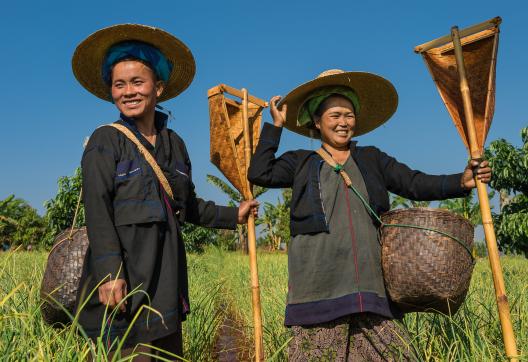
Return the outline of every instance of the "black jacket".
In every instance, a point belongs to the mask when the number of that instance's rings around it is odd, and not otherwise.
[[[319,175],[323,160],[315,151],[305,150],[288,151],[276,159],[275,154],[278,148],[282,129],[266,122],[263,128],[257,148],[252,158],[250,167],[248,171],[248,177],[251,182],[257,185],[270,188],[292,188],[292,195],[290,217],[290,227],[292,235],[314,233],[328,231],[328,225],[321,200]],[[388,191],[413,200],[438,200],[465,196],[469,193],[462,188],[460,182],[462,174],[432,176],[411,169],[373,146],[362,147],[356,146],[356,142],[350,142],[350,148],[352,157],[358,166],[364,179],[368,191],[370,207],[379,215],[389,210],[390,206]]]
[[[97,129],[90,138],[83,155],[82,162],[84,201],[90,246],[96,264],[93,268],[98,281],[108,274],[115,275],[122,260],[121,245],[116,228],[121,226],[152,223],[167,223],[167,212],[157,176],[134,144],[123,133],[112,127],[104,126]],[[156,126],[159,132],[157,143],[160,147],[155,151],[153,146],[138,132],[133,120],[120,115],[122,119],[117,122],[129,128],[153,155],[170,183],[175,198],[169,202],[180,224],[186,222],[208,227],[231,229],[236,228],[238,209],[230,207],[218,206],[213,202],[202,200],[196,196],[191,173],[191,163],[183,140],[172,130],[166,127],[166,116],[156,111]]]

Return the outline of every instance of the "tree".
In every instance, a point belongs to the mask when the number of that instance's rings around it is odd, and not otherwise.
[[[528,257],[528,126],[520,131],[523,145],[518,149],[503,139],[494,140],[485,151],[485,156],[489,161],[493,170],[493,175],[490,186],[500,192],[500,213],[493,215],[496,233],[500,250],[506,252],[519,252]]]
[[[45,223],[43,219],[27,202],[22,199],[16,198],[12,194],[4,200],[0,201],[0,243],[6,243],[13,246],[21,245],[25,247],[31,245],[40,246],[45,234]]]
[[[233,207],[240,203],[244,198],[242,194],[238,191],[233,188],[227,183],[221,179],[213,175],[208,174],[206,177],[208,182],[212,184],[218,188],[228,196],[229,200],[228,205]],[[238,243],[244,252],[247,254],[248,250],[246,234],[247,236],[247,230],[246,225],[237,225],[238,237]],[[253,192],[254,194],[254,199],[266,192],[269,189],[258,186],[254,186]]]
[[[182,227],[182,232],[185,248],[187,252],[191,252],[202,253],[204,250],[204,246],[208,244],[217,245],[219,238],[219,230],[215,229],[198,226],[191,223],[185,223]]]
[[[72,226],[75,212],[79,198],[82,185],[82,177],[81,168],[77,167],[74,172],[73,176],[63,176],[58,179],[58,192],[54,199],[46,201],[45,205],[46,211],[45,219],[47,224],[47,231],[44,242],[47,247],[52,246],[55,236],[62,231]],[[81,201],[79,209],[78,216],[74,227],[80,227],[85,225],[84,207]]]
[[[279,197],[275,206],[267,201],[264,205],[264,215],[257,220],[258,225],[263,225],[266,235],[265,240],[268,245],[270,250],[275,250],[279,249],[282,242],[288,243],[290,238],[290,230],[289,226],[290,220],[291,189],[282,189],[282,201]]]
[[[482,223],[482,219],[480,211],[480,206],[478,202],[474,199],[473,189],[467,197],[444,200],[439,203],[439,208],[444,208],[464,217],[470,221],[474,226],[481,225]],[[489,199],[493,198],[495,193],[492,190],[489,194]]]

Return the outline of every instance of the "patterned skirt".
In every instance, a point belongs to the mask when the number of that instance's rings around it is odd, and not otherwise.
[[[344,362],[355,361],[419,361],[410,344],[407,332],[394,321],[372,313],[362,313],[343,317],[329,322],[308,326],[292,326],[293,337],[288,350],[290,362],[327,361],[340,361]]]

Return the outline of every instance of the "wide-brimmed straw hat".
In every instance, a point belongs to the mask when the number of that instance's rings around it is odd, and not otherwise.
[[[84,88],[101,99],[111,101],[110,89],[103,79],[102,70],[105,57],[110,47],[121,42],[135,40],[150,44],[158,49],[173,65],[171,74],[158,101],[164,101],[175,97],[186,89],[191,83],[195,73],[195,63],[193,55],[187,46],[181,41],[167,32],[158,28],[137,24],[119,24],[102,29],[92,34],[79,44],[74,53],[72,60],[72,67],[75,76]]]
[[[356,118],[356,123],[354,136],[358,136],[369,132],[386,122],[393,114],[396,111],[398,102],[398,95],[393,85],[386,79],[376,74],[365,72],[347,72],[337,69],[325,71],[314,79],[295,88],[280,101],[279,106],[287,104],[287,111],[285,127],[292,131],[305,136],[319,138],[319,132],[315,132],[315,126],[311,127],[298,125],[298,119],[300,110],[311,93],[321,88],[333,86],[345,86],[353,89],[358,98],[360,106],[360,111]]]

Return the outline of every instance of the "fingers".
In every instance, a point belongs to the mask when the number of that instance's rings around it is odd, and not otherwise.
[[[478,161],[480,160],[471,159],[469,163],[467,168],[469,168],[472,172],[472,176],[477,178],[479,180],[484,183],[490,183],[492,175],[492,170],[487,160]]]
[[[127,289],[126,282],[122,279],[117,279],[112,281],[105,283],[98,288],[99,300],[102,304],[106,305],[110,308],[114,308],[125,298],[127,293]],[[126,312],[126,301],[119,306],[119,307],[122,312]]]
[[[254,216],[257,217],[258,215],[258,210],[260,203],[256,200],[251,200],[250,204],[251,210]]]
[[[255,216],[258,216],[258,212],[259,202],[256,200],[251,200],[247,201],[243,201],[240,203],[238,215],[238,222],[239,224],[243,224],[247,223],[248,218],[250,214],[250,213]]]
[[[270,113],[273,119],[273,122],[276,127],[282,127],[285,122],[286,114],[286,105],[282,105],[280,109],[278,109],[278,103],[282,98],[282,97],[278,95],[271,98],[269,104],[270,102]]]
[[[115,305],[118,305],[124,298],[126,293],[124,289],[122,288],[118,288],[114,290],[114,295],[113,293]],[[126,310],[125,302],[120,304],[119,307],[122,312],[125,312]]]
[[[275,96],[273,96],[270,100],[270,104],[272,109],[277,109],[277,104],[282,98],[281,96],[277,95]]]
[[[287,110],[287,104],[284,104],[281,108],[281,110],[280,111],[283,117],[286,118]]]

